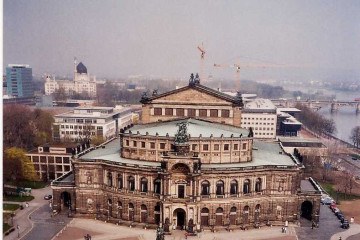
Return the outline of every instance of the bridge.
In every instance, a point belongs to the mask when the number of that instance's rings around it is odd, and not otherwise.
[[[356,114],[360,113],[360,101],[351,101],[331,100],[306,100],[286,99],[273,99],[271,100],[276,106],[289,107],[293,107],[298,103],[308,106],[308,107],[316,110],[316,111],[322,108],[323,107],[330,105],[330,111],[332,112],[336,112],[341,107],[346,106],[350,106],[355,108],[355,110]]]

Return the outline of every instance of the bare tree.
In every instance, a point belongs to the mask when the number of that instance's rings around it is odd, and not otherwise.
[[[353,142],[354,146],[359,147],[360,143],[360,126],[357,126],[353,128],[351,132],[350,139]]]

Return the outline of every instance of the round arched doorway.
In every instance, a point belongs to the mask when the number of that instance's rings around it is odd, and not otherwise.
[[[181,208],[176,208],[178,209],[175,209],[173,213],[173,217],[176,221],[176,229],[182,230],[185,229],[186,218],[186,214],[185,210]]]
[[[304,219],[312,220],[312,216],[313,204],[309,201],[304,201],[301,206],[301,217],[306,218]]]
[[[63,191],[65,192],[62,192],[60,196],[61,200],[61,210],[67,209],[71,209],[71,196],[69,192]]]

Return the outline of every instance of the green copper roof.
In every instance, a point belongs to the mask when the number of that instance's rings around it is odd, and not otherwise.
[[[136,125],[129,129],[124,132],[127,134],[131,131],[133,135],[134,134],[147,135],[154,136],[157,134],[160,136],[164,136],[169,135],[169,137],[174,137],[177,132],[179,128],[177,124],[183,122],[187,122],[187,133],[192,137],[199,137],[201,134],[203,138],[207,138],[211,136],[216,137],[231,137],[232,134],[234,138],[242,135],[242,137],[247,137],[249,132],[246,129],[223,124],[210,122],[196,119],[189,118],[187,119],[178,120],[163,122],[159,122],[140,125]]]

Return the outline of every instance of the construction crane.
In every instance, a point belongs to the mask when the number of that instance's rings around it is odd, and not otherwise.
[[[196,48],[201,52],[200,61],[200,78],[203,82],[205,80],[204,75],[204,67],[205,55],[206,51],[205,53],[205,47],[204,49],[203,42],[200,47],[200,45]]]
[[[212,66],[222,68],[235,68],[236,72],[234,73],[236,74],[235,81],[236,87],[236,91],[240,91],[240,69],[243,68],[267,68],[282,67],[286,67],[285,65],[269,64],[263,64],[247,63],[241,64],[237,63],[233,64],[216,64],[216,63]]]

